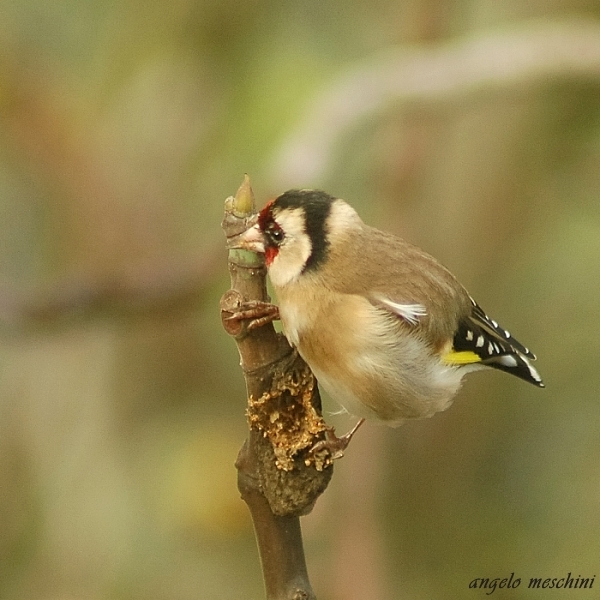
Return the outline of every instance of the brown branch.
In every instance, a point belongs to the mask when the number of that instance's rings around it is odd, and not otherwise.
[[[307,600],[315,598],[307,574],[299,520],[300,516],[308,513],[329,482],[333,471],[328,453],[316,456],[310,451],[316,442],[324,438],[327,427],[322,418],[319,393],[313,375],[299,355],[292,350],[283,336],[276,333],[272,323],[250,330],[245,321],[227,319],[249,301],[268,301],[265,279],[266,271],[262,257],[244,250],[229,250],[229,264],[232,288],[221,298],[221,314],[225,329],[237,342],[249,397],[247,412],[250,429],[249,436],[242,448],[236,462],[239,490],[251,513],[259,550],[268,600]],[[253,217],[254,201],[247,177],[235,197],[226,199],[223,227],[229,241],[247,229]]]

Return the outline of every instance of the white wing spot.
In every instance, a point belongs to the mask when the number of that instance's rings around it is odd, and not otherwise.
[[[492,325],[496,328],[498,328],[498,324],[495,320],[491,320]]]
[[[381,303],[386,308],[404,319],[412,325],[418,324],[419,319],[427,315],[426,308],[420,304],[403,304],[394,302],[383,296],[377,295],[373,297],[375,301]]]
[[[508,330],[504,330],[504,334],[507,339],[511,337],[511,335]]]
[[[525,361],[530,373],[534,380],[541,383],[543,381],[542,380],[536,369],[527,361]]]
[[[493,346],[494,345],[490,342],[488,345],[488,354],[492,354],[494,349]]]
[[[476,347],[483,347],[484,343],[484,339],[483,335],[479,335],[476,342]]]
[[[468,341],[472,341],[473,339],[473,332],[472,330],[468,330],[466,333],[466,340]]]
[[[517,367],[518,364],[516,358],[512,355],[506,355],[499,357],[498,362],[499,363],[504,365],[508,367]]]

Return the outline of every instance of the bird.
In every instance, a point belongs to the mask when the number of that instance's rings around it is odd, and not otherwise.
[[[533,363],[535,355],[486,314],[450,271],[430,255],[399,237],[366,224],[350,204],[321,190],[292,189],[271,200],[259,213],[255,223],[241,235],[237,247],[263,254],[269,278],[276,298],[284,335],[310,367],[320,385],[343,409],[361,419],[350,435],[368,418],[397,427],[408,420],[426,418],[449,407],[467,373],[491,367],[511,374],[539,387],[545,386]],[[276,318],[272,309],[259,323]],[[257,317],[261,310],[247,313]]]

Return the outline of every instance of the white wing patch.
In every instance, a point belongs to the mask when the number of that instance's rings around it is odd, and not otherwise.
[[[507,354],[499,356],[496,360],[496,362],[497,362],[511,368],[517,367],[518,363],[516,359],[513,355]]]
[[[399,316],[412,325],[418,325],[419,319],[427,315],[426,308],[422,305],[417,303],[411,304],[404,304],[393,302],[384,296],[378,295],[374,295],[372,300]]]

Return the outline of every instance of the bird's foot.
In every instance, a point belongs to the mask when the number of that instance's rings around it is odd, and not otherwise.
[[[229,316],[224,319],[227,321],[247,321],[247,330],[252,330],[265,325],[275,320],[279,320],[279,307],[268,302],[258,301],[248,301],[243,303]]]
[[[325,439],[318,442],[311,448],[310,453],[313,455],[324,451],[328,452],[330,456],[330,460],[335,460],[342,457],[353,436],[363,423],[365,419],[361,418],[351,430],[341,437],[336,436],[333,428],[329,429],[325,432]]]

